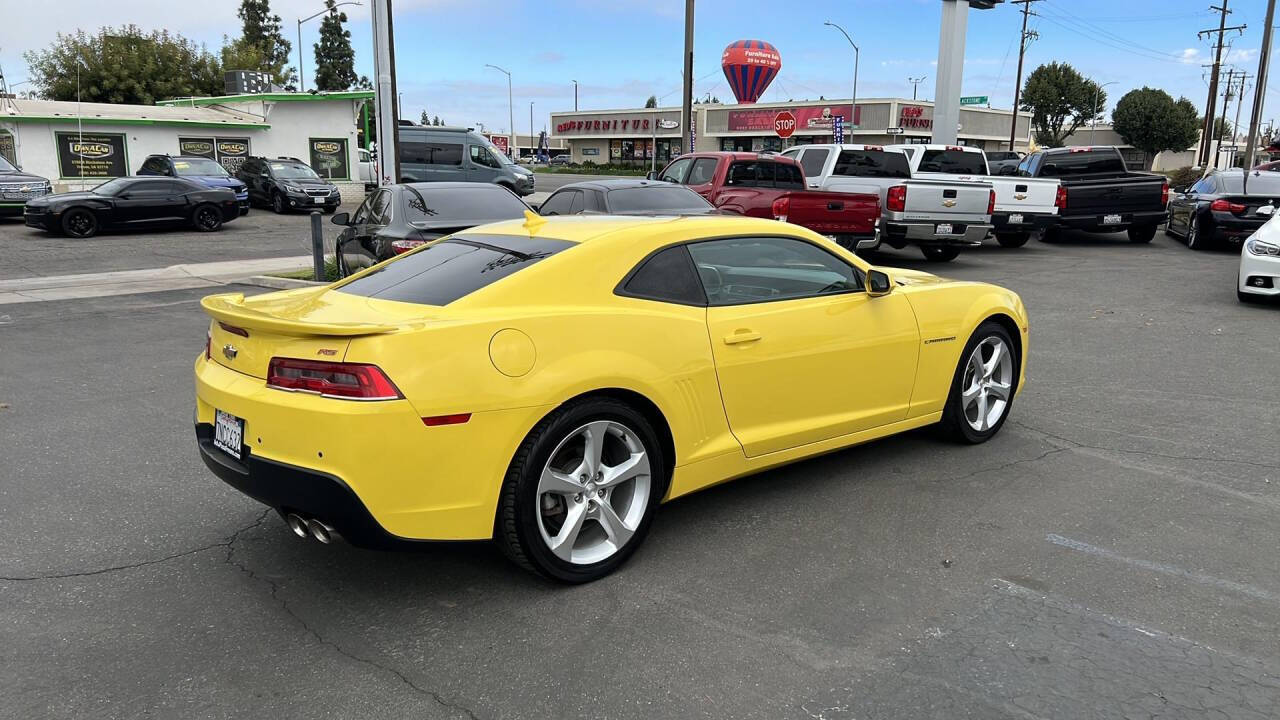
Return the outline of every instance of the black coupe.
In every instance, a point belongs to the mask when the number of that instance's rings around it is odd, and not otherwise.
[[[1187,246],[1195,251],[1223,241],[1240,243],[1271,218],[1280,204],[1280,172],[1250,170],[1246,187],[1242,170],[1238,168],[1211,172],[1188,188],[1170,195],[1167,211],[1166,234],[1181,235]]]
[[[481,224],[523,217],[531,208],[508,189],[494,184],[474,182],[431,182],[390,185],[371,193],[351,217],[346,212],[335,214],[330,221],[345,228],[337,240],[337,255],[340,274],[345,276],[440,237]]]
[[[182,178],[140,177],[123,177],[110,180],[88,191],[60,193],[27,201],[24,210],[25,223],[29,226],[78,238],[89,238],[104,229],[130,229],[185,226],[207,232],[219,230],[223,223],[238,218],[240,213],[234,191],[223,188],[211,189]]]

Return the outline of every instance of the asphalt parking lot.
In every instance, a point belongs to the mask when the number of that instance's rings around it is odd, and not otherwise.
[[[1007,285],[1022,294],[1031,315],[1029,380],[1001,434],[985,446],[960,448],[918,431],[730,483],[664,506],[643,548],[619,573],[591,585],[568,588],[539,581],[506,562],[488,544],[437,545],[415,553],[380,553],[300,541],[273,515],[214,478],[197,458],[191,430],[192,366],[208,324],[197,307],[204,290],[9,305],[0,310],[0,677],[0,717],[665,718],[1268,718],[1280,707],[1280,441],[1277,431],[1280,308],[1239,305],[1233,292],[1238,257],[1230,251],[1195,253],[1161,234],[1151,245],[1129,245],[1122,236],[1074,235],[1009,251],[991,244],[945,265],[926,264],[915,253],[888,253],[876,261]],[[269,242],[285,255],[306,251],[252,227],[257,211],[238,229],[210,236],[103,237],[91,257],[57,239],[15,238],[0,228],[0,274],[59,265],[61,272],[118,269],[115,250],[142,241],[156,257],[210,252],[215,260]],[[875,378],[835,377],[830,382],[875,382]]]

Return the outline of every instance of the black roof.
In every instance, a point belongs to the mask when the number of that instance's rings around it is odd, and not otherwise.
[[[567,184],[562,186],[556,191],[570,188],[581,189],[592,189],[606,191],[653,186],[679,187],[683,186],[663,181],[658,181],[641,178],[620,178],[616,179],[608,179],[581,181]]]
[[[478,182],[415,182],[411,183],[400,183],[393,185],[402,187],[412,185],[415,189],[422,190],[461,189],[486,191],[491,190],[501,190],[505,192],[510,192],[501,186],[492,183]]]

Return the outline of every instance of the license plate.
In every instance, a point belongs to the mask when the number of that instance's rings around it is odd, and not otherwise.
[[[1024,220],[1024,216],[1021,214],[1010,214],[1008,222],[1011,224],[1022,224]]]
[[[321,197],[314,197],[312,201],[316,204],[323,204],[325,200],[325,198]]]
[[[215,410],[215,426],[214,445],[236,459],[241,459],[242,455],[244,420],[229,413],[219,410]]]
[[[1120,224],[1122,221],[1122,216],[1117,214],[1110,215],[1106,215],[1102,217],[1102,224],[1107,225],[1111,225]]]
[[[953,234],[953,225],[948,223],[941,223],[936,225],[935,230],[935,235],[948,235]]]

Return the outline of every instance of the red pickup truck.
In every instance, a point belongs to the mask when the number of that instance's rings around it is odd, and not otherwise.
[[[796,161],[779,155],[749,152],[700,152],[679,156],[651,179],[682,184],[697,192],[719,209],[749,216],[774,219],[797,224],[834,239],[843,246],[852,250],[876,245],[876,226],[881,211],[878,194],[811,191],[805,188],[803,171]]]

